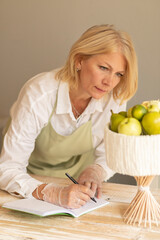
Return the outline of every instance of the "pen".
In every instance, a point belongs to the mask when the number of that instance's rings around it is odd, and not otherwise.
[[[78,182],[72,177],[67,173],[64,174],[75,184],[78,184]],[[90,197],[90,199],[96,203],[98,202],[94,199],[95,198]]]

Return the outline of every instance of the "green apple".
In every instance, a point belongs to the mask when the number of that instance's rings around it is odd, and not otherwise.
[[[147,109],[148,109],[148,112],[159,112],[160,110],[159,111],[159,106],[156,104],[153,104],[149,105]]]
[[[141,121],[144,115],[148,112],[146,107],[140,104],[135,105],[132,109],[132,117],[136,118],[137,120]]]
[[[142,131],[142,128],[140,123],[137,119],[130,117],[128,118],[126,118],[122,120],[118,126],[118,133],[124,134],[127,135],[132,135],[130,136],[134,135],[137,136],[141,135]]]
[[[145,134],[153,135],[158,134],[160,134],[160,113],[158,112],[147,112],[149,113],[145,114],[142,120],[142,126],[144,130]]]
[[[145,101],[141,104],[143,105],[147,108],[148,112],[160,112],[160,101],[158,100],[152,100],[150,101]]]
[[[118,132],[118,126],[121,121],[125,118],[124,116],[118,113],[113,113],[112,109],[111,112],[112,113],[110,119],[110,129],[115,132]]]

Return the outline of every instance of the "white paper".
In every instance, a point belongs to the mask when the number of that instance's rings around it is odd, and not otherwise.
[[[81,215],[98,208],[104,206],[108,204],[108,202],[104,199],[103,198],[99,199],[95,198],[97,202],[98,203],[96,203],[91,200],[83,206],[77,209],[68,209],[49,203],[39,200],[33,198],[31,199],[22,199],[13,201],[3,204],[3,206],[2,207],[14,210],[16,210],[29,213],[32,214],[42,216],[42,217],[50,215],[66,213],[71,215],[75,217],[79,217]]]

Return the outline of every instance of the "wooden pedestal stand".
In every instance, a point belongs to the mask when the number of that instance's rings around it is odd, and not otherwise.
[[[139,177],[135,177],[138,187],[138,191],[136,195],[130,204],[128,208],[124,214],[124,221],[128,224],[134,224],[138,223],[139,227],[140,226],[142,222],[146,228],[148,224],[150,228],[153,222],[154,223],[158,226],[158,223],[160,219],[160,206],[155,199],[150,191],[149,187],[154,177],[155,176],[143,176]]]

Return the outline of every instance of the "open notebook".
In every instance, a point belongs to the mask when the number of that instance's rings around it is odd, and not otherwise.
[[[74,217],[78,217],[86,213],[101,207],[107,205],[109,202],[104,199],[103,198],[99,199],[96,198],[97,203],[96,203],[91,200],[88,202],[83,206],[77,209],[69,209],[65,208],[49,203],[39,200],[32,198],[30,199],[22,199],[9,202],[3,204],[2,208],[8,208],[8,209],[20,211],[36,215],[43,217],[51,215],[59,214],[70,215]]]

